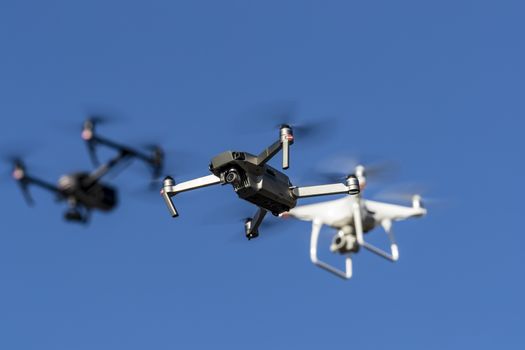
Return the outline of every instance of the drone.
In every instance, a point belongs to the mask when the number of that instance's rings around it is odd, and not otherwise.
[[[282,169],[288,169],[290,161],[290,147],[295,142],[292,127],[283,123],[279,127],[279,139],[265,149],[258,155],[236,151],[226,151],[214,157],[209,166],[209,171],[213,174],[176,184],[174,179],[168,175],[163,181],[163,186],[160,192],[172,217],[179,216],[172,197],[180,193],[213,185],[231,185],[239,198],[254,204],[258,208],[254,216],[245,220],[244,227],[246,238],[250,240],[259,236],[259,228],[268,212],[276,216],[289,211],[296,206],[298,199],[310,197],[341,194],[346,194],[354,197],[359,194],[360,190],[358,179],[353,175],[346,176],[345,182],[322,185],[301,187],[293,186],[288,176],[268,164],[273,157],[282,151]]]
[[[164,153],[160,147],[156,146],[150,147],[150,154],[138,151],[130,147],[119,144],[96,134],[95,129],[101,118],[93,117],[84,121],[81,134],[82,139],[86,142],[91,159],[97,168],[90,172],[77,172],[64,175],[59,178],[57,186],[29,174],[23,161],[19,158],[13,159],[13,168],[12,177],[17,181],[28,204],[32,206],[34,202],[29,190],[29,186],[34,185],[54,193],[59,201],[67,201],[68,208],[64,214],[65,221],[85,224],[89,222],[92,211],[97,210],[105,212],[113,210],[118,205],[118,197],[116,189],[102,182],[102,178],[111,171],[126,164],[133,159],[138,159],[146,163],[151,168],[153,180],[159,177],[163,167]],[[95,152],[97,146],[104,146],[119,151],[117,155],[101,165]]]
[[[283,218],[292,217],[300,220],[312,222],[312,227],[310,243],[310,258],[313,264],[330,272],[344,279],[350,279],[352,275],[352,255],[358,252],[361,247],[390,261],[395,262],[399,257],[399,252],[392,228],[393,222],[426,215],[427,211],[423,205],[421,196],[417,194],[411,195],[412,205],[411,207],[363,199],[362,193],[339,199],[296,207],[279,215]],[[340,254],[345,256],[345,269],[341,270],[321,260],[318,256],[319,237],[323,224],[337,230],[330,246],[331,252]],[[390,251],[388,252],[371,244],[365,240],[364,236],[378,226],[382,227],[390,242]],[[355,169],[355,175],[362,191],[366,184],[366,174],[364,165],[358,165]]]

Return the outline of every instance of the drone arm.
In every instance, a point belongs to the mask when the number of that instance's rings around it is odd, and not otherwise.
[[[267,213],[267,210],[263,208],[259,207],[253,219],[249,219],[245,225],[246,229],[246,235],[248,239],[250,239],[258,236],[258,230],[264,219]]]
[[[266,163],[273,157],[282,149],[283,150],[282,167],[284,169],[289,169],[290,149],[290,145],[292,145],[294,141],[293,133],[290,127],[283,124],[280,129],[280,133],[279,140],[274,143],[258,155],[257,160],[258,165],[262,165]]]
[[[111,170],[117,166],[120,162],[124,160],[130,156],[127,152],[120,152],[117,156],[108,161],[107,163],[103,164],[96,169],[90,174],[90,178],[92,179],[92,183],[94,183],[98,181]]]
[[[95,147],[95,143],[91,140],[87,140],[89,141],[86,141],[88,152],[92,162],[95,166],[99,166],[99,162]]]
[[[26,176],[21,180],[21,183],[32,184],[47,190],[54,193],[60,193],[59,189],[55,186],[47,182],[31,176]]]
[[[92,161],[95,166],[99,166],[99,161],[96,152],[96,145],[103,145],[115,149],[122,151],[128,149],[114,142],[94,134],[94,133],[91,129],[84,137],[84,132],[82,135],[87,144],[89,154]]]
[[[348,254],[345,258],[345,270],[343,271],[331,265],[320,260],[317,253],[318,243],[319,234],[322,227],[322,223],[318,221],[314,220],[312,226],[311,238],[310,243],[310,258],[313,264],[332,273],[341,278],[346,279],[351,279],[353,270],[351,256]]]
[[[179,215],[173,202],[170,195],[163,189],[161,189],[161,195],[163,198],[168,208],[168,210],[170,214],[172,217],[176,217]]]
[[[257,157],[257,164],[259,165],[263,165],[269,161],[272,158],[281,150],[283,145],[281,141],[281,140],[274,142],[271,146],[270,146],[261,152]]]
[[[290,141],[286,138],[285,137],[282,141],[282,149],[283,153],[282,157],[282,167],[283,169],[287,169],[289,168],[290,150]]]
[[[31,185],[35,185],[49,191],[53,193],[60,194],[59,190],[56,186],[39,179],[26,175],[22,178],[17,180],[25,200],[29,205],[33,205],[34,203],[33,199],[29,191],[28,187],[31,183]]]
[[[399,253],[395,238],[392,232],[392,222],[389,220],[383,220],[381,223],[390,241],[390,253],[387,252],[375,246],[368,243],[364,239],[364,235],[363,230],[361,209],[360,204],[360,200],[357,200],[353,205],[353,213],[356,235],[357,240],[359,245],[372,252],[388,260],[393,262],[397,261],[399,257]]]
[[[221,179],[214,175],[209,175],[181,183],[175,185],[174,180],[170,177],[165,178],[163,188],[161,189],[161,193],[168,207],[170,213],[172,217],[177,217],[178,213],[175,207],[171,198],[176,194],[196,189],[210,186],[215,185],[221,183]]]
[[[345,194],[356,194],[355,190],[352,186],[348,186],[339,182],[338,184],[320,185],[315,186],[297,187],[292,188],[293,195],[297,198],[302,198],[320,196],[328,195]]]
[[[93,144],[97,144],[104,145],[104,146],[118,150],[128,149],[128,148],[110,140],[99,136],[97,135],[93,135],[88,141],[92,143]]]
[[[159,172],[162,164],[162,159],[158,160],[158,155],[154,155],[152,156],[134,149],[115,142],[97,135],[92,135],[91,138],[87,139],[88,147],[90,154],[94,164],[98,164],[98,160],[96,156],[95,149],[95,145],[100,144],[118,151],[120,151],[120,154],[126,154],[127,156],[136,158],[154,167],[154,175]]]

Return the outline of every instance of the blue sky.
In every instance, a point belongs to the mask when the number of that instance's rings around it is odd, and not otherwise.
[[[139,163],[113,181],[121,188],[122,205],[111,215],[96,215],[87,229],[62,222],[63,207],[42,191],[34,190],[35,208],[26,207],[15,184],[4,176],[1,181],[0,222],[0,347],[7,349],[157,349],[226,347],[244,349],[314,348],[339,345],[361,349],[394,348],[404,349],[523,348],[524,295],[522,204],[524,81],[523,3],[518,1],[400,1],[94,1],[0,2],[0,148],[9,149],[29,148],[29,169],[52,181],[65,172],[92,167],[78,133],[61,126],[77,122],[94,110],[120,117],[124,121],[99,128],[102,134],[133,144],[157,140],[173,154],[191,154],[192,158],[172,159],[166,172],[179,172],[178,181],[205,174],[210,157],[229,148],[257,152],[275,140],[276,130],[247,131],[258,109],[280,100],[296,100],[301,119],[336,118],[338,125],[314,143],[298,139],[293,147],[291,177],[308,179],[310,166],[335,153],[361,154],[398,161],[401,171],[383,186],[391,187],[412,181],[430,186],[429,196],[447,199],[446,204],[429,205],[429,217],[395,225],[402,258],[394,265],[362,251],[354,260],[355,277],[346,283],[309,264],[309,224],[292,221],[263,231],[260,239],[245,243],[236,213],[227,210],[236,203],[231,188],[217,187],[180,195],[176,200],[181,216],[172,221],[159,195],[137,196],[144,182],[144,170]],[[205,216],[222,211],[229,221],[213,224]]]

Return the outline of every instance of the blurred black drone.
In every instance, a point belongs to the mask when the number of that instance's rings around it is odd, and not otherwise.
[[[164,151],[158,146],[149,146],[147,152],[141,152],[99,136],[95,132],[96,125],[103,120],[99,117],[92,117],[83,122],[81,138],[86,142],[91,159],[97,168],[90,172],[77,172],[64,175],[59,178],[57,186],[28,174],[23,161],[17,157],[11,159],[13,166],[12,177],[17,181],[28,204],[32,206],[33,200],[29,191],[29,185],[35,185],[45,189],[57,195],[58,201],[67,201],[68,208],[64,215],[65,220],[84,224],[89,222],[92,210],[111,211],[118,205],[118,197],[116,189],[100,181],[108,173],[124,166],[134,159],[139,159],[146,163],[151,169],[153,179],[158,178],[162,172],[164,157]],[[99,164],[96,149],[99,144],[118,151],[117,155],[103,164]]]

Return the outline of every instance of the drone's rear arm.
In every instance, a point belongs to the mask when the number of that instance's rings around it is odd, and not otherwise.
[[[28,185],[35,185],[56,194],[61,194],[60,190],[55,186],[47,182],[34,177],[28,175],[24,175],[24,177],[20,179],[16,179],[19,184],[26,202],[30,205],[34,203],[33,199],[28,189]]]
[[[101,165],[90,174],[91,184],[93,184],[97,182],[105,175],[111,170],[113,169],[119,164],[130,157],[130,154],[126,152],[121,151],[118,155],[113,158],[106,163]]]
[[[119,151],[120,159],[124,156],[137,158],[143,161],[153,167],[153,174],[154,178],[158,177],[162,167],[163,159],[163,153],[161,149],[155,146],[153,155],[149,155],[124,145],[115,142],[103,137],[101,137],[95,133],[94,124],[90,124],[84,127],[82,134],[82,138],[86,141],[89,153],[95,166],[99,164],[95,149],[96,145],[102,145],[113,149]]]
[[[359,193],[360,189],[358,181],[354,176],[350,176],[347,180],[347,184],[340,183],[323,185],[300,187],[293,187],[292,190],[293,195],[297,198],[302,198],[319,196],[341,194],[346,194],[355,195]]]
[[[127,153],[129,155],[142,160],[146,162],[151,162],[151,157],[141,152],[126,146],[117,143],[108,139],[95,135],[92,140],[92,142],[117,150],[123,153]]]
[[[163,188],[161,189],[161,193],[168,207],[168,209],[172,217],[177,217],[178,213],[174,205],[171,197],[179,193],[188,191],[204,187],[215,185],[221,183],[221,179],[214,175],[209,175],[181,183],[175,185],[175,181],[171,177],[167,177],[164,179]]]

